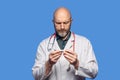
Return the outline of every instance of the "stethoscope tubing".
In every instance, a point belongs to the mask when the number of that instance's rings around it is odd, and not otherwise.
[[[51,51],[54,45],[55,40],[56,36],[56,33],[55,33],[51,36],[50,36],[47,48],[48,51]],[[70,42],[73,42],[73,51],[75,51],[75,35],[72,31],[72,33],[74,40]],[[53,42],[51,43],[51,41],[53,38]],[[51,48],[50,45],[51,44],[52,44]]]

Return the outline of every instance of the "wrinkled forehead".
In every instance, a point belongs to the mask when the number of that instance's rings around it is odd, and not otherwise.
[[[71,18],[69,17],[57,17],[53,19],[55,20],[53,21],[63,22],[71,20]]]

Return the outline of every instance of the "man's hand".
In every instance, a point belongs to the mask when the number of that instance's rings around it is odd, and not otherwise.
[[[70,50],[65,50],[63,56],[64,54],[64,56],[70,63],[71,64],[76,68],[74,69],[78,69],[79,63],[78,59],[77,58],[77,54],[74,52]]]
[[[62,53],[61,51],[52,51],[54,52],[50,53],[49,58],[49,63],[52,65],[54,65],[60,57]]]
[[[45,71],[46,75],[48,75],[48,74],[51,70],[53,65],[57,62],[60,57],[62,53],[61,51],[54,51],[49,54],[49,59],[46,63],[46,73]]]

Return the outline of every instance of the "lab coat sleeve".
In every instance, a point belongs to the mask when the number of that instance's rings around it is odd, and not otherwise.
[[[45,75],[45,70],[46,70],[45,66],[46,58],[47,54],[46,56],[45,50],[44,47],[45,49],[45,44],[40,44],[37,50],[36,59],[35,58],[35,63],[32,69],[33,77],[34,75],[35,80],[44,80],[53,72],[51,72],[47,75]]]
[[[82,59],[79,59],[79,65],[78,70],[75,70],[75,75],[77,75],[89,78],[95,78],[98,72],[98,67],[96,59],[94,53],[94,51],[93,51],[91,43],[87,40],[87,44],[86,42],[82,45],[84,46],[82,50],[81,57],[80,58]]]

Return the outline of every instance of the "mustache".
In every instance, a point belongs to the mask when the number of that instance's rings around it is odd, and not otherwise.
[[[63,29],[65,30],[58,30],[58,32],[67,32],[67,30]]]

